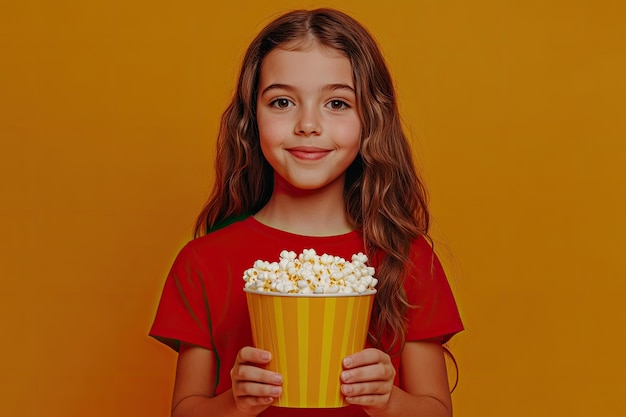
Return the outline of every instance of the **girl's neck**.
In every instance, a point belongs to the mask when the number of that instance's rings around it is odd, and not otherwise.
[[[347,233],[355,229],[348,219],[344,203],[343,192],[345,179],[342,177],[322,188],[313,190],[305,190],[294,188],[283,179],[275,175],[273,193],[268,202],[254,217],[263,224],[284,231],[307,236],[332,236]]]

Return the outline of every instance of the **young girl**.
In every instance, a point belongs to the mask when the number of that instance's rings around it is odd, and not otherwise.
[[[390,74],[374,39],[358,22],[337,10],[322,9],[287,13],[264,28],[252,42],[244,58],[236,92],[222,119],[217,146],[215,186],[196,224],[196,237],[181,250],[168,276],[150,335],[179,351],[172,407],[172,416],[451,416],[451,404],[442,344],[463,327],[446,278],[427,238],[429,220],[425,190],[415,171],[408,142],[402,130]],[[344,358],[341,390],[350,406],[336,409],[300,409],[273,407],[272,402],[281,395],[282,376],[264,368],[272,359],[271,353],[253,347],[242,277],[244,271],[258,259],[275,259],[284,248],[298,253],[307,248],[349,259],[353,253],[367,252],[379,280],[366,349]]]

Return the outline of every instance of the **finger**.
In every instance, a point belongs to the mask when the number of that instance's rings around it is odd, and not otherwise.
[[[282,376],[278,373],[271,371],[253,365],[239,364],[231,369],[231,380],[234,382],[254,382],[266,384],[277,385],[282,384]]]
[[[242,411],[245,415],[258,415],[268,407],[275,399],[271,397],[235,397],[237,404],[238,409]]]
[[[348,369],[362,366],[375,363],[391,363],[390,357],[385,353],[377,349],[372,348],[368,348],[345,357],[342,363],[344,368]]]
[[[353,383],[369,381],[394,381],[396,371],[391,364],[377,363],[372,364],[348,369],[341,372],[340,377],[341,382],[346,383]]]
[[[389,397],[388,395],[362,395],[364,396],[345,397],[346,401],[351,404],[355,405],[359,405],[365,407],[381,407],[385,406],[388,401]]]
[[[242,381],[232,385],[233,394],[237,397],[246,397],[269,398],[275,398],[281,395],[282,391],[282,386],[271,385],[249,381]]]
[[[240,403],[244,403],[242,405],[247,408],[255,408],[261,406],[265,408],[267,405],[272,403],[276,399],[272,397],[254,397],[250,396],[252,397],[239,398]]]
[[[342,394],[347,397],[351,397],[373,395],[389,395],[392,388],[392,384],[388,381],[369,381],[369,382],[350,384],[342,384],[341,389]]]
[[[238,353],[237,362],[242,363],[251,363],[264,364],[268,363],[271,359],[271,353],[267,351],[260,349],[248,346],[241,349]]]

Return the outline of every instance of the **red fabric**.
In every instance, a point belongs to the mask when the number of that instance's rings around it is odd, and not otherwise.
[[[229,372],[241,347],[253,345],[242,277],[244,271],[258,259],[276,261],[281,251],[286,249],[299,253],[304,249],[314,248],[319,255],[326,253],[343,257],[349,260],[354,253],[365,252],[361,235],[357,231],[338,236],[326,237],[302,236],[274,229],[262,224],[252,217],[189,242],[178,255],[167,278],[150,335],[177,350],[181,341],[213,350],[218,360],[218,377],[216,395],[231,388]],[[446,341],[463,328],[454,299],[440,263],[425,240],[421,238],[414,242],[411,249],[412,269],[405,286],[409,302],[416,307],[408,310],[407,342],[439,337]],[[360,408],[351,406],[347,408],[320,410],[297,409],[297,416],[358,416],[365,415]],[[270,407],[262,416],[296,415],[296,409]],[[400,356],[392,358],[398,375]]]

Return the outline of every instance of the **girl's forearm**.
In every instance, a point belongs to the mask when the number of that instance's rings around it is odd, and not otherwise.
[[[364,409],[370,417],[452,417],[452,410],[447,408],[441,401],[434,397],[423,395],[418,396],[410,394],[395,386],[388,404],[384,409],[368,407],[364,404]],[[216,397],[194,396],[188,397],[181,401],[173,410],[172,417],[253,417],[253,415],[244,413],[237,408],[230,389]]]
[[[413,395],[406,392],[394,385],[388,405],[383,409],[375,409],[364,406],[364,409],[370,417],[448,417],[452,417],[452,410],[445,405],[442,401],[434,397],[425,395]]]
[[[231,389],[215,397],[208,397],[199,395],[195,396],[191,396],[184,399],[176,405],[172,411],[171,416],[176,417],[252,417],[252,414],[246,414],[237,408],[235,401],[232,394]]]

